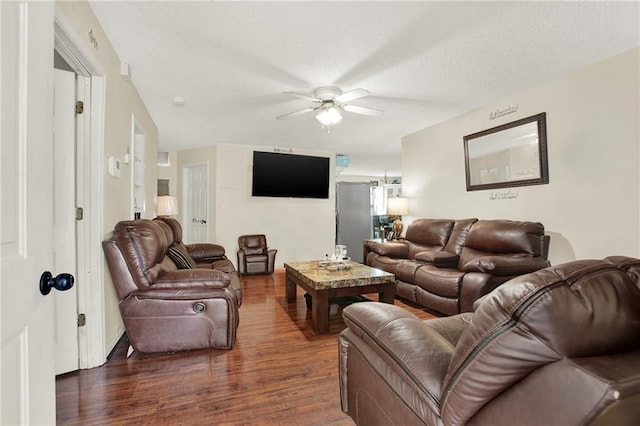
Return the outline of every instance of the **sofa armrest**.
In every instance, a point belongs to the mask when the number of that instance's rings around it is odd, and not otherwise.
[[[487,273],[496,276],[514,276],[530,273],[549,266],[549,262],[545,259],[541,257],[519,257],[497,256],[484,256],[473,259],[461,267],[462,272],[478,272]]]
[[[184,269],[165,272],[159,275],[157,281],[151,285],[151,289],[164,290],[179,290],[181,291],[191,289],[223,289],[228,287],[232,279],[224,272],[208,269]]]
[[[424,263],[431,264],[438,267],[445,267],[452,268],[456,267],[460,257],[456,254],[445,251],[423,251],[425,252],[420,252],[415,255],[414,259]]]
[[[454,348],[450,341],[414,315],[398,306],[375,302],[367,302],[349,305],[343,312],[344,319],[351,332],[362,339],[375,354],[388,361],[391,368],[423,393],[423,397],[435,406],[439,406],[442,386]]]
[[[186,248],[190,255],[196,260],[220,258],[225,256],[225,250],[223,246],[217,244],[207,243],[198,243],[194,244],[189,244],[185,245]]]
[[[401,242],[379,242],[371,245],[370,250],[380,255],[395,258],[408,258],[409,249],[408,244]]]

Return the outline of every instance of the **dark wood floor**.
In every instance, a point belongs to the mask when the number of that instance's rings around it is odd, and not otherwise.
[[[345,328],[340,314],[330,317],[330,334],[317,336],[312,332],[310,312],[306,308],[302,291],[298,291],[297,303],[286,304],[284,300],[284,272],[280,270],[272,276],[247,277],[242,279],[244,301],[240,309],[240,321],[236,344],[232,350],[204,350],[152,355],[134,352],[130,359],[125,358],[128,345],[126,336],[119,342],[105,365],[60,376],[56,380],[57,406],[57,423],[67,425],[167,424],[266,425],[352,425],[351,419],[340,410],[338,381],[337,334]],[[421,318],[427,319],[433,315],[396,300],[396,304],[406,308]]]

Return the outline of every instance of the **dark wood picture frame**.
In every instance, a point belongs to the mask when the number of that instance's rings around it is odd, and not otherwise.
[[[464,143],[466,182],[467,191],[481,190],[545,184],[549,184],[548,169],[546,119],[544,112],[463,137]]]

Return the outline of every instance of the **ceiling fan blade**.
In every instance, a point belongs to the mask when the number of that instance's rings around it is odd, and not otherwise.
[[[317,108],[312,107],[309,107],[296,111],[284,114],[276,117],[276,119],[283,119],[288,118],[294,116],[301,115],[305,113],[310,112],[316,109]]]
[[[292,95],[303,99],[310,100],[314,102],[321,102],[321,100],[310,95],[300,93],[292,91],[286,91],[282,93],[288,95]]]
[[[344,105],[342,108],[346,111],[364,115],[377,117],[378,116],[382,116],[384,113],[384,111],[376,109],[366,107],[351,105]]]
[[[364,89],[359,88],[343,93],[335,98],[335,101],[343,103],[370,95],[370,92]]]

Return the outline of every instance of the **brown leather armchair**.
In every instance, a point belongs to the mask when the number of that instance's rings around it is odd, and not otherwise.
[[[447,317],[422,321],[401,307],[373,302],[354,304],[342,311],[348,328],[339,335],[339,373],[342,408],[357,424],[376,425],[544,425],[635,425],[640,417],[640,290],[638,286],[640,260],[626,257],[611,257],[601,261],[593,260],[575,261],[512,279],[478,301],[475,311]]]
[[[254,235],[243,235],[238,238],[238,246],[239,248],[237,252],[238,270],[241,275],[266,274],[272,274],[274,271],[275,258],[277,250],[268,248],[267,243],[266,236],[262,234]]]
[[[242,301],[242,296],[239,277],[232,263],[226,258],[224,247],[214,244],[202,244],[184,245],[181,240],[182,234],[179,222],[171,218],[157,218],[161,220],[139,220],[118,222],[112,238],[103,242],[103,249],[119,302],[119,307],[129,340],[134,349],[144,352],[170,352],[183,350],[207,348],[231,349],[235,342],[239,316],[238,309]]]

